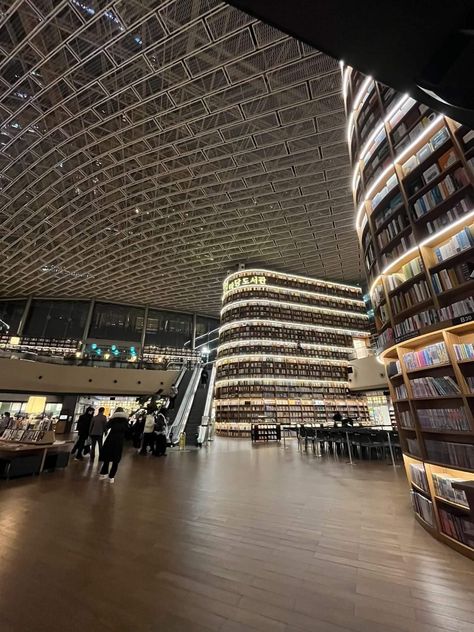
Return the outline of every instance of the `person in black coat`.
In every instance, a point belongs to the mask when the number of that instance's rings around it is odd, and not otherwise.
[[[76,442],[72,450],[72,454],[76,453],[76,460],[83,460],[83,456],[82,454],[84,447],[84,445],[89,435],[91,423],[95,410],[91,407],[87,407],[85,411],[79,418],[77,423],[77,427],[78,437]]]
[[[101,454],[101,459],[103,463],[100,473],[100,478],[105,479],[108,477],[110,483],[114,483],[115,476],[117,472],[118,466],[122,456],[123,447],[128,426],[128,416],[122,407],[118,407],[106,425],[106,438],[104,442]],[[113,464],[109,472],[110,463]]]

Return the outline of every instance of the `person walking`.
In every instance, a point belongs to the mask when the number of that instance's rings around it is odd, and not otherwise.
[[[0,437],[3,433],[8,427],[11,420],[10,412],[6,411],[0,420]]]
[[[107,422],[107,418],[104,413],[105,410],[104,407],[100,407],[97,414],[92,418],[90,430],[91,448],[90,458],[92,463],[95,458],[95,450],[97,443],[99,447],[99,454],[102,449],[103,443],[103,434],[104,434]]]
[[[204,389],[205,388],[208,382],[209,375],[208,374],[206,367],[204,367],[201,374],[201,385]]]
[[[155,418],[153,414],[153,410],[148,407],[144,425],[142,445],[139,455],[147,455],[147,448],[150,447],[152,453],[156,452],[155,451],[155,440],[156,436],[154,432],[155,428]]]
[[[83,460],[83,451],[85,443],[89,436],[90,429],[92,418],[94,414],[94,408],[89,406],[85,411],[79,418],[77,423],[77,427],[78,437],[76,442],[73,448],[71,453],[76,455],[76,460]]]
[[[156,417],[155,428],[155,456],[166,456],[167,440],[167,420],[165,411],[160,411]]]
[[[108,479],[110,483],[114,483],[115,478],[122,455],[125,438],[128,426],[128,416],[122,407],[118,407],[110,418],[106,425],[106,436],[100,456],[103,463],[100,473],[100,479]],[[109,472],[110,462],[112,465]]]

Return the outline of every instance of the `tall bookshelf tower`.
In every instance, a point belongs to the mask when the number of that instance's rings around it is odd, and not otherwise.
[[[257,269],[248,269],[231,274],[224,280],[215,390],[216,431],[221,434],[246,436],[250,434],[251,423],[278,423],[289,425],[300,423],[321,423],[331,419],[336,409],[363,422],[368,421],[368,410],[364,399],[348,395],[348,358],[355,344],[365,346],[369,336],[367,315],[360,288],[299,276]]]
[[[346,66],[343,70],[343,84],[348,122],[347,134],[353,168],[352,186],[356,210],[356,225],[364,258],[378,335],[377,344],[380,355],[386,365],[416,517],[431,534],[470,557],[474,557],[474,506],[469,508],[467,491],[474,480],[474,171],[474,133],[456,122]]]

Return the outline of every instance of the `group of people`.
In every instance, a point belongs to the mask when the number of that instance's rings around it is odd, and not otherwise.
[[[110,483],[114,483],[115,478],[122,455],[126,434],[128,430],[128,416],[122,407],[118,407],[108,421],[104,413],[105,409],[101,406],[96,416],[94,407],[88,407],[84,413],[80,416],[77,425],[78,437],[71,453],[76,455],[76,459],[80,461],[84,459],[83,453],[86,448],[90,451],[91,464],[95,460],[96,446],[98,446],[100,451],[99,458],[102,462],[102,466],[99,475],[101,479],[108,479]]]
[[[155,413],[152,408],[148,408],[146,414],[142,414],[137,421],[137,431],[142,430],[141,448],[139,454],[145,456],[149,449],[153,455],[158,457],[166,455],[168,427],[167,410],[163,409]]]

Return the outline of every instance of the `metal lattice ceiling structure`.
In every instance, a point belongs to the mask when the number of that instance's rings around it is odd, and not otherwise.
[[[219,310],[222,278],[239,262],[335,280],[360,281],[362,273],[353,215],[340,71],[336,61],[233,8],[213,0],[114,0],[40,0],[0,2],[0,118],[0,152],[1,295],[93,298],[140,303],[212,314]]]

